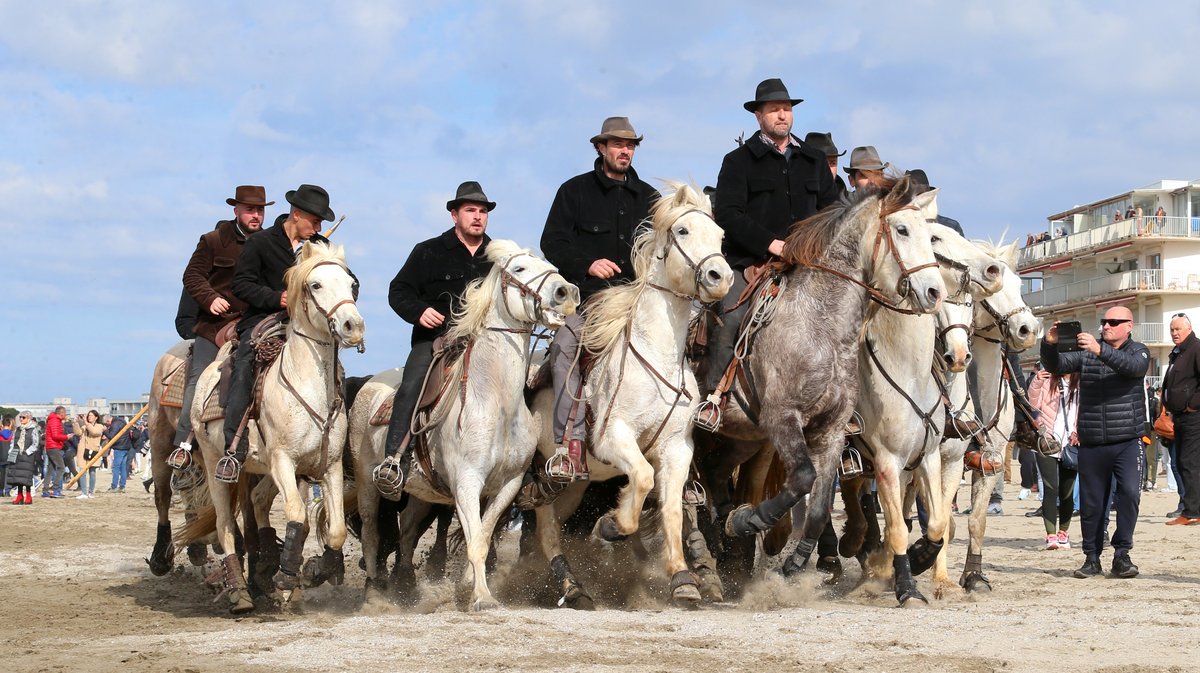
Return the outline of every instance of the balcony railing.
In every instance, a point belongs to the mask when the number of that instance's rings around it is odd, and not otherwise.
[[[1088,280],[1080,281],[1027,293],[1022,296],[1026,304],[1033,308],[1052,306],[1080,301],[1120,291],[1157,290],[1163,288],[1163,271],[1158,269],[1128,271]]]
[[[1157,344],[1166,342],[1163,336],[1165,332],[1163,323],[1141,323],[1135,325],[1131,335],[1134,340],[1146,344]]]
[[[1023,268],[1043,259],[1080,251],[1127,239],[1150,236],[1156,237],[1200,239],[1200,218],[1143,216],[1126,220],[1029,245],[1020,251],[1018,266]]]

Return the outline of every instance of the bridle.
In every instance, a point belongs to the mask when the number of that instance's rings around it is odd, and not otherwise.
[[[1011,329],[1010,320],[1014,317],[1023,313],[1034,313],[1029,306],[1024,304],[1012,309],[1004,314],[1000,314],[990,303],[986,298],[980,302],[980,306],[992,317],[993,323],[977,329],[976,332],[989,332],[995,329],[1001,333],[1001,339],[995,339],[981,334],[977,336],[992,343],[1001,343],[1011,339]]]
[[[685,263],[693,273],[693,280],[695,287],[695,294],[689,295],[652,283],[646,283],[649,287],[672,294],[678,298],[698,302],[702,284],[702,271],[703,265],[713,258],[723,258],[723,253],[719,251],[707,255],[696,262],[691,258],[681,246],[675,233],[674,222],[669,228],[669,239],[658,259],[665,262],[673,247],[681,255]],[[700,214],[716,224],[715,220],[711,214],[699,209],[689,209],[676,218],[676,222],[689,214]]]
[[[510,287],[515,288],[520,294],[523,299],[531,299],[533,304],[533,317],[529,320],[517,320],[532,324],[537,323],[542,311],[542,302],[541,291],[545,283],[551,275],[557,273],[557,269],[551,266],[541,273],[531,279],[528,283],[520,280],[507,269],[520,256],[533,256],[526,253],[519,253],[511,256],[500,269],[501,291],[505,308],[515,319],[515,316],[508,306],[508,299],[506,290]],[[487,328],[493,331],[515,331],[507,328]],[[521,330],[525,333],[531,333],[532,328]],[[536,287],[531,285],[536,282]]]

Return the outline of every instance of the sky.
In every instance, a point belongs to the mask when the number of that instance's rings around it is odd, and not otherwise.
[[[5,306],[0,324],[0,402],[49,402],[52,397],[130,399],[149,391],[153,363],[177,338],[172,327],[184,268],[200,234],[232,215],[225,201],[239,184],[266,185],[268,223],[285,209],[284,193],[304,182],[323,185],[344,223],[336,236],[360,282],[368,352],[343,358],[349,375],[365,375],[404,363],[410,329],[387,305],[387,286],[415,244],[451,226],[445,204],[461,181],[478,180],[496,206],[488,234],[535,248],[557,185],[593,166],[589,140],[607,116],[628,116],[645,139],[633,160],[640,177],[714,184],[722,157],[756,122],[742,107],[762,79],[780,76],[796,98],[794,133],[831,132],[840,150],[870,144],[898,169],[924,168],[939,191],[940,211],[960,221],[970,236],[999,240],[1045,229],[1045,216],[1162,179],[1200,179],[1197,64],[1200,60],[1200,5],[1168,2],[796,2],[558,2],[532,0],[479,3],[343,0],[337,3],[262,1],[253,3],[68,0],[45,3],[0,0],[0,280]]]

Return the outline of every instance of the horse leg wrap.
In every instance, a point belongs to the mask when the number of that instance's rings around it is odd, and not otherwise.
[[[280,558],[280,548],[276,530],[272,527],[264,527],[257,530],[259,553],[252,575],[252,581],[256,588],[266,593],[271,593],[274,589],[273,577],[279,568]]]
[[[223,577],[224,587],[229,590],[233,590],[243,588],[245,584],[241,569],[240,561],[236,554],[230,554],[222,557]]]
[[[960,584],[966,591],[971,592],[981,589],[992,590],[990,582],[982,572],[982,555],[969,553],[960,580]]]
[[[726,520],[725,529],[726,534],[732,537],[745,537],[770,530],[790,509],[795,503],[786,504],[787,498],[777,496],[759,504],[757,508],[752,508],[748,505],[741,506],[734,510]]]
[[[943,540],[933,541],[924,536],[913,543],[907,550],[910,561],[911,572],[918,576],[933,566],[939,553],[943,547]]]
[[[303,524],[298,522],[288,522],[286,529],[279,570],[274,577],[275,585],[282,590],[291,590],[300,586],[300,574],[305,533]]]
[[[152,573],[156,576],[162,576],[170,572],[173,562],[173,547],[171,541],[171,523],[157,524],[156,539],[150,559],[145,559]]]
[[[570,570],[568,562],[564,555],[554,556],[550,563],[552,573],[561,591],[561,595],[557,603],[559,607],[569,607],[573,609],[592,610],[594,606],[592,597],[586,592]]]
[[[783,575],[789,577],[804,571],[809,563],[811,556],[817,545],[817,540],[810,538],[802,538],[793,551],[785,561],[781,569]]]
[[[928,600],[918,591],[916,582],[912,575],[909,558],[906,553],[893,557],[893,563],[895,586],[895,595],[901,606],[905,605],[910,599],[918,599],[928,604]]]
[[[696,606],[702,599],[696,579],[689,570],[682,570],[674,574],[671,579],[670,588],[672,599],[678,606]]]

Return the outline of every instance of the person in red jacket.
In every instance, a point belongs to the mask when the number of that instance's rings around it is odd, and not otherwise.
[[[61,498],[62,477],[65,465],[63,454],[63,445],[70,437],[65,431],[62,419],[65,415],[65,407],[59,406],[47,416],[45,432],[46,454],[50,470],[43,482],[42,497]]]

